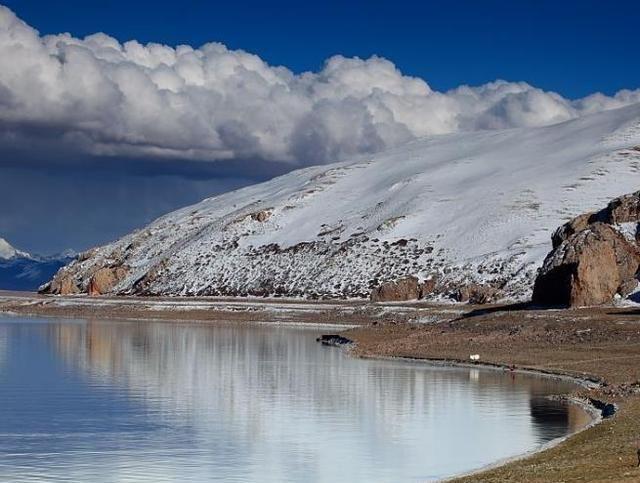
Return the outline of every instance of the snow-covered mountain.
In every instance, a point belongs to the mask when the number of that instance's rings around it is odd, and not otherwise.
[[[0,290],[26,290],[33,291],[48,280],[63,266],[71,261],[75,255],[69,253],[48,257],[44,257],[33,255],[15,248],[8,242],[4,238],[0,238]]]
[[[248,295],[283,294],[293,296],[367,297],[373,286],[409,275],[424,279],[434,276],[442,288],[472,282],[488,283],[500,288],[507,297],[528,297],[536,271],[551,247],[550,235],[557,226],[575,215],[600,207],[613,197],[640,188],[640,105],[634,105],[544,127],[454,134],[427,138],[372,156],[356,158],[346,162],[303,169],[263,183],[218,196],[161,217],[143,229],[83,255],[58,274],[50,290],[126,293],[191,295]]]
[[[31,258],[31,256],[26,252],[21,251],[16,249],[3,238],[0,238],[0,260],[7,260],[15,258]]]

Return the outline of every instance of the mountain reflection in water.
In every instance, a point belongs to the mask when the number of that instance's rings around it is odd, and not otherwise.
[[[92,481],[424,481],[462,472],[523,452],[576,429],[586,422],[583,411],[544,396],[571,391],[571,384],[539,377],[478,369],[444,368],[400,361],[358,360],[338,349],[322,347],[314,341],[320,330],[250,325],[209,325],[157,322],[96,322],[0,318],[0,481],[30,481],[62,479]]]

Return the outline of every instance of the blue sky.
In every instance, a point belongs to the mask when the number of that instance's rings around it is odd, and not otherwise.
[[[524,80],[543,89],[556,91],[566,97],[575,98],[597,91],[611,94],[620,89],[640,87],[640,64],[635,61],[640,40],[640,1],[631,1],[465,0],[452,2],[355,0],[347,2],[253,1],[235,2],[139,0],[66,0],[62,2],[43,2],[39,0],[4,0],[5,4],[42,33],[69,32],[79,37],[101,31],[124,41],[132,39],[197,46],[209,41],[217,41],[255,53],[271,64],[284,65],[295,71],[318,70],[325,59],[335,54],[365,57],[375,54],[391,59],[404,74],[424,77],[434,89],[445,90],[463,84],[481,84],[499,78],[514,81]]]
[[[302,166],[338,161],[352,155],[376,152],[419,137],[462,131],[546,125],[640,101],[640,65],[638,61],[640,2],[553,1],[513,1],[401,2],[362,1],[309,3],[288,1],[254,2],[158,1],[67,1],[0,0],[0,34],[0,235],[21,249],[43,253],[85,248],[112,240],[171,210],[221,192],[264,180]],[[218,41],[227,47],[186,52],[143,45],[149,43],[198,46]],[[594,96],[574,101],[600,91],[609,97]],[[615,96],[621,88],[635,91]],[[83,38],[101,31],[109,35]],[[125,41],[138,41],[131,50]],[[467,84],[474,89],[454,89]]]

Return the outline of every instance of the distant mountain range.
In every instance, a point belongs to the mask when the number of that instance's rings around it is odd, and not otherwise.
[[[82,254],[56,277],[48,289],[54,293],[91,293],[163,295],[227,295],[331,297],[367,297],[376,286],[407,277],[420,281],[424,298],[445,297],[473,284],[497,289],[503,298],[524,299],[530,297],[535,276],[551,246],[551,235],[557,227],[578,214],[598,209],[614,197],[640,188],[640,105],[633,105],[543,127],[465,133],[428,137],[376,155],[358,157],[342,163],[298,170],[273,180],[211,198],[167,215],[113,243]]]
[[[70,263],[75,257],[75,253],[67,252],[57,255],[46,257],[31,254],[17,249],[4,239],[0,237],[0,290],[36,291],[40,285],[51,279],[60,268],[66,264]]]

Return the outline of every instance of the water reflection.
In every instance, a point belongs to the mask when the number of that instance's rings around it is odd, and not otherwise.
[[[511,376],[490,370],[432,368],[413,363],[354,360],[339,350],[324,348],[315,343],[316,330],[253,326],[217,326],[138,322],[33,322],[0,320],[0,334],[5,333],[5,371],[0,373],[0,480],[171,481],[414,481],[429,480],[465,471],[527,450],[570,431],[575,421],[565,404],[544,398],[545,394],[569,391],[568,384],[530,376]]]
[[[8,335],[7,336],[8,328],[0,325],[0,373],[2,373],[6,358],[7,348],[7,341]]]

